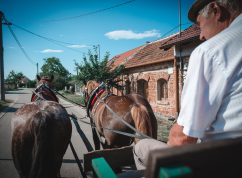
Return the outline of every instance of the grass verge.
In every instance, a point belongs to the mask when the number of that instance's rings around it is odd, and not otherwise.
[[[58,92],[69,100],[75,103],[82,105],[84,105],[84,100],[83,96],[79,95],[72,94],[68,92],[60,91]]]

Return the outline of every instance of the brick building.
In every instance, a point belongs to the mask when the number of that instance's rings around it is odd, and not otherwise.
[[[179,112],[180,106],[179,107],[180,97],[184,79],[185,79],[190,54],[195,47],[201,43],[199,37],[200,29],[195,25],[194,25],[179,33],[181,34],[176,34],[163,39],[148,43],[142,46],[136,48],[114,57],[111,61],[113,68],[121,64],[125,65],[124,73],[121,77],[125,86],[124,94],[135,93],[143,95],[150,103],[155,114],[168,117],[176,117]],[[114,94],[123,94],[119,91],[114,90]]]

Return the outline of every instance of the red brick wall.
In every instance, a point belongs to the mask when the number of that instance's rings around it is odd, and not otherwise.
[[[173,116],[173,117],[177,115],[176,106],[176,86],[175,84],[176,80],[176,76],[175,78],[176,72],[174,66],[174,61],[168,61],[170,62],[166,62],[149,66],[141,67],[128,71],[129,75],[124,77],[124,78],[128,79],[132,82],[130,83],[135,82],[137,89],[137,81],[141,79],[145,79],[148,83],[148,95],[147,99],[151,105],[154,112],[164,116]],[[168,87],[168,99],[163,100],[159,101],[157,99],[157,81],[160,79],[164,79],[167,81]],[[168,72],[168,68],[170,68],[173,67],[173,69],[170,69],[170,73]],[[132,91],[132,89],[131,88],[131,92],[135,93],[138,91]]]

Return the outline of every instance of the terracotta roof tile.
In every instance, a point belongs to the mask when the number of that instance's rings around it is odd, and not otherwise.
[[[185,30],[181,32],[181,36],[179,38],[179,34],[176,35],[171,38],[167,41],[161,44],[161,48],[164,48],[169,47],[179,42],[183,42],[190,41],[196,39],[198,39],[200,33],[200,29],[198,25],[194,24]]]
[[[129,68],[146,65],[169,60],[173,59],[173,55],[174,53],[173,48],[167,49],[169,50],[160,49],[160,46],[161,42],[165,40],[165,41],[169,40],[169,38],[167,39],[161,40],[148,44],[138,52],[125,64],[125,68]]]
[[[177,43],[178,42],[184,42],[189,41],[194,39],[198,39],[200,33],[200,29],[197,25],[193,25],[181,32],[181,36],[179,39],[178,36],[180,34],[176,34],[163,39],[158,40],[147,44],[136,48],[126,52],[120,55],[116,56],[111,60],[112,64],[111,63],[112,68],[113,68],[121,64],[124,64],[126,69],[145,65],[153,64],[174,59],[174,50],[173,45]]]
[[[141,49],[143,48],[143,46],[139,46],[139,47],[133,49],[119,55],[114,56],[109,62],[108,65],[110,65],[111,68],[115,68],[117,66],[125,63],[135,54]]]

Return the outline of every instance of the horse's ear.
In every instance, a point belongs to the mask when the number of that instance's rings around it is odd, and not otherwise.
[[[84,85],[87,85],[87,81],[85,80],[82,81]]]
[[[54,78],[54,75],[52,73],[50,80],[50,82],[52,82]]]
[[[41,79],[39,75],[37,73],[36,77],[39,82]]]

